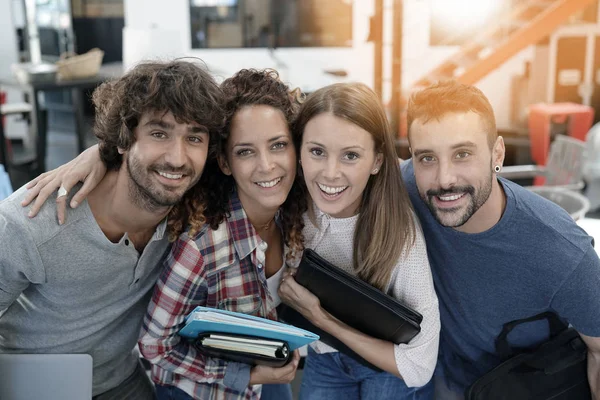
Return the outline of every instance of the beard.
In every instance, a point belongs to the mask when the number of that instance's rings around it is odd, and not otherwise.
[[[151,212],[155,212],[159,210],[173,206],[180,202],[185,192],[195,184],[199,180],[200,175],[192,181],[190,185],[183,190],[180,188],[170,188],[159,183],[151,179],[151,175],[159,171],[175,174],[183,174],[187,176],[194,176],[194,171],[189,167],[177,168],[167,164],[153,164],[146,167],[130,154],[126,159],[128,171],[130,177],[129,184],[129,195],[133,202],[141,208]]]
[[[491,195],[493,177],[490,169],[490,173],[477,190],[473,185],[457,186],[447,189],[441,188],[428,190],[425,194],[421,194],[421,197],[438,223],[446,227],[456,228],[463,225],[484,205]],[[461,212],[462,206],[451,208],[446,208],[442,209],[437,207],[432,198],[449,194],[463,194],[471,199],[462,213]]]

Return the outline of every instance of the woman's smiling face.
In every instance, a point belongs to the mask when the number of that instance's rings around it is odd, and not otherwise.
[[[344,119],[337,117],[330,113],[324,113],[316,116],[307,123],[303,132],[301,150],[301,160],[304,177],[309,193],[319,209],[323,212],[337,218],[345,218],[355,215],[359,210],[363,193],[371,175],[377,173],[382,161],[381,154],[376,153],[374,141],[370,133],[356,125]]]
[[[264,105],[255,105],[241,108],[233,118],[230,134],[227,145],[226,161],[221,159],[221,167],[224,173],[232,175],[236,183],[238,194],[242,203],[247,211],[254,211],[277,210],[284,203],[293,184],[296,173],[296,154],[287,122],[282,112],[272,107]]]

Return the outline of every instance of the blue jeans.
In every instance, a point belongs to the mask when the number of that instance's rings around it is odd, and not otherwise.
[[[434,384],[435,390],[435,400],[464,400],[464,394],[459,392],[453,391],[450,388],[446,383],[444,377],[436,374],[432,380]]]
[[[269,384],[262,387],[261,400],[292,400],[291,384]],[[193,400],[193,398],[177,387],[164,385],[156,385],[156,394],[158,400]]]
[[[290,384],[264,384],[262,388],[260,400],[292,400],[292,392]]]
[[[318,354],[309,347],[308,353],[303,370],[303,377],[300,390],[300,400],[406,400],[429,399],[433,398],[433,386],[431,382],[422,388],[408,388],[403,380],[389,373],[374,371],[351,358],[338,352],[332,353]]]
[[[156,390],[156,395],[158,400],[194,400],[193,397],[189,396],[186,392],[174,386],[166,385],[160,385],[158,384],[155,386]]]

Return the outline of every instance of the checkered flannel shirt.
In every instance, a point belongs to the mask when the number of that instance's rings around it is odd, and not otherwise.
[[[270,297],[264,272],[264,267],[257,256],[262,240],[256,232],[247,217],[235,192],[230,199],[230,215],[215,231],[206,226],[194,237],[190,237],[184,232],[174,244],[156,287],[143,323],[139,344],[142,355],[152,363],[152,378],[155,383],[175,386],[196,398],[205,400],[258,399],[260,395],[260,386],[248,386],[249,367],[243,364],[207,357],[198,352],[190,342],[178,336],[177,332],[183,327],[185,318],[197,305],[245,313],[276,320],[276,310],[267,311]]]

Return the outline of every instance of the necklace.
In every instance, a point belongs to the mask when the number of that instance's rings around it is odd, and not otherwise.
[[[272,219],[265,224],[261,226],[260,225],[260,229],[264,230],[268,230],[270,227],[271,223],[274,219],[274,218]]]

